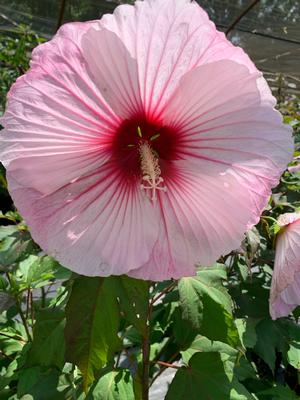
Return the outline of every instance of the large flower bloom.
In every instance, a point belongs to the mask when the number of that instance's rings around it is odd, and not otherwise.
[[[270,313],[273,319],[286,316],[295,308],[300,304],[300,213],[288,213],[280,216],[277,223],[281,226],[281,230],[277,239],[276,246],[276,251],[275,262],[270,295]]]
[[[10,193],[29,226],[33,236],[43,249],[69,268],[86,275],[127,274],[145,279],[160,280],[194,274],[196,262],[209,266],[221,255],[238,246],[247,227],[257,223],[273,186],[277,184],[280,175],[290,160],[293,148],[290,130],[283,125],[280,114],[274,110],[275,101],[263,77],[244,52],[227,41],[197,4],[188,0],[147,0],[136,2],[134,6],[120,5],[112,15],[106,15],[99,21],[68,24],[62,27],[54,38],[34,51],[30,71],[16,82],[9,93],[7,109],[2,123],[5,128],[1,146],[1,157],[6,167]]]

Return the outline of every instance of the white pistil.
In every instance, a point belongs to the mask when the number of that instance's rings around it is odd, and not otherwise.
[[[141,162],[141,169],[143,174],[142,179],[145,183],[141,183],[141,189],[146,190],[151,190],[151,200],[154,201],[156,200],[156,191],[158,190],[166,192],[167,188],[163,184],[164,180],[161,176],[161,170],[159,164],[158,158],[150,146],[147,142],[142,142],[139,146],[139,150]]]

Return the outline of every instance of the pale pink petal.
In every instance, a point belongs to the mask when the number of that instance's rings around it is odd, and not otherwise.
[[[228,40],[223,32],[217,31],[213,42],[206,52],[202,60],[201,59],[202,64],[209,64],[213,62],[225,60],[230,60],[247,67],[250,73],[256,74],[258,71],[256,67],[249,57],[244,51],[243,49],[234,45]],[[265,79],[264,80],[263,76],[257,78],[257,85],[260,91],[261,97],[261,102],[267,105],[274,107],[276,104],[276,99],[272,95],[271,91]]]
[[[160,235],[153,250],[152,257],[144,267],[136,271],[130,271],[131,277],[158,280],[194,275],[194,264],[210,265],[216,261],[219,256],[239,247],[249,221],[259,218],[257,210],[262,208],[267,198],[266,192],[268,189],[263,179],[244,171],[224,170],[223,165],[204,159],[198,163],[198,169],[192,162],[189,166],[186,161],[176,161],[177,174],[173,182],[168,179],[165,183],[168,190],[161,198],[161,218],[163,222],[160,228]]]
[[[182,76],[201,62],[202,56],[213,41],[216,34],[214,25],[208,18],[206,13],[197,3],[186,0],[146,0],[136,2],[134,6],[124,5],[117,7],[113,15],[105,15],[101,21],[101,26],[115,33],[124,43],[133,58],[137,59],[140,91],[146,115],[157,113],[174,90]]]
[[[296,222],[300,217],[300,215],[297,213],[287,213],[280,215],[277,221],[277,222],[280,227],[284,227],[293,223],[294,222]]]
[[[180,129],[181,135],[180,143],[182,156],[195,165],[199,171],[223,180],[225,185],[227,177],[235,177],[235,186],[232,181],[228,187],[226,185],[221,197],[226,198],[229,192],[237,191],[237,196],[241,190],[247,192],[248,200],[245,205],[248,209],[248,221],[244,221],[245,225],[240,235],[250,226],[258,222],[261,212],[266,204],[272,188],[277,184],[281,174],[292,157],[293,149],[293,141],[290,127],[283,125],[281,115],[265,102],[261,100],[261,93],[257,85],[258,74],[250,74],[246,67],[231,61],[219,61],[202,66],[189,73],[182,79],[181,84],[166,107],[165,122]],[[228,249],[221,249],[215,252],[221,254]]]
[[[31,69],[28,73],[19,78],[10,90],[8,99],[7,110],[1,122],[5,129],[1,133],[1,159],[5,166],[10,168],[11,174],[26,187],[30,187],[44,193],[50,193],[71,181],[101,165],[110,157],[108,146],[112,140],[112,136],[120,120],[107,104],[87,70],[82,54],[77,44],[73,40],[80,38],[79,32],[83,33],[94,24],[69,24],[63,28],[53,40],[40,46],[35,50]],[[73,33],[78,29],[77,35]]]
[[[193,165],[188,166],[185,161],[178,161],[176,167],[176,174],[172,179],[165,182],[168,191],[160,196],[161,215],[160,234],[153,250],[151,260],[137,271],[130,271],[130,275],[137,278],[160,280],[195,275],[195,264],[211,265],[221,254],[238,247],[239,245],[249,217],[249,196],[243,186],[243,177],[236,177],[234,173],[221,174],[221,170],[216,163],[215,170],[207,168],[207,162],[199,163],[199,170],[195,169]],[[231,210],[238,210],[234,214]]]
[[[124,176],[115,166],[115,162],[109,162],[99,168],[92,173],[81,177],[77,180],[66,185],[52,194],[46,195],[31,188],[24,188],[21,182],[17,182],[8,170],[8,180],[10,184],[10,191],[18,208],[25,220],[30,222],[30,230],[34,239],[46,252],[54,257],[64,265],[81,274],[91,276],[98,275],[102,276],[123,274],[142,265],[149,259],[154,243],[158,236],[158,228],[159,224],[158,211],[140,189],[139,185],[133,185],[129,186]]]
[[[295,309],[300,303],[300,213],[290,213],[288,214],[284,214],[279,217],[278,222],[282,227],[277,239],[276,246],[275,264],[272,279],[270,298],[270,313],[273,319],[279,318],[287,315]]]
[[[99,26],[98,28],[92,28],[83,36],[82,43],[82,49],[84,56],[87,61],[89,69],[92,73],[95,81],[102,94],[119,117],[128,118],[136,114],[142,114],[143,110],[138,79],[138,72],[137,61],[130,54],[124,45],[122,40],[113,32]]]
[[[276,185],[281,174],[292,156],[293,148],[291,130],[282,124],[280,115],[261,96],[257,81],[261,76],[257,74],[249,74],[247,67],[232,61],[219,61],[199,67],[182,78],[181,83],[166,106],[164,118],[166,125],[176,127],[180,133],[179,151],[178,160],[174,160],[172,164],[178,174],[165,182],[168,192],[161,196],[161,217],[164,222],[160,230],[160,236],[153,251],[151,260],[142,268],[136,271],[130,271],[132,276],[153,279],[177,278],[183,275],[190,275],[194,264],[210,265],[220,256],[239,246],[245,231],[251,226],[259,221],[260,215],[268,200],[272,188]]]
[[[159,115],[166,102],[177,86],[181,77],[198,66],[221,60],[232,60],[247,67],[250,72],[257,72],[256,68],[253,63],[241,48],[235,46],[226,39],[224,33],[217,31],[213,22],[209,20],[205,11],[195,2],[188,0],[147,0],[143,1],[136,1],[134,6],[122,5],[116,8],[113,15],[105,15],[101,20],[100,26],[114,33],[121,39],[132,58],[137,60],[138,76],[140,92],[146,115]],[[264,79],[258,79],[262,93],[266,93],[266,97],[274,107],[275,102]],[[100,49],[96,43],[94,47]]]

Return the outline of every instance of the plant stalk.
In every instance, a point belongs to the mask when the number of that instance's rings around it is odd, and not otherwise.
[[[21,302],[18,293],[13,293],[14,295],[15,300],[17,309],[22,320],[26,333],[28,340],[28,341],[32,341],[32,337],[28,326],[26,318],[22,309]],[[6,272],[6,275],[11,287],[12,289],[13,287],[13,285],[9,272]]]
[[[148,308],[148,312],[146,322],[146,328],[142,340],[142,380],[142,400],[149,400],[149,387],[150,379],[149,375],[150,365],[150,323],[153,304],[150,298],[150,294],[148,291],[149,297]],[[149,285],[149,291],[151,285]]]

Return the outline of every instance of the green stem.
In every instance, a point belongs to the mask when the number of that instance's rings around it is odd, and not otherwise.
[[[275,223],[276,224],[277,224],[277,220],[274,218],[270,216],[265,216],[265,215],[261,217],[262,219],[269,220]]]
[[[25,343],[26,343],[26,340],[21,336],[17,334],[12,334],[10,335],[6,333],[0,332],[0,336],[7,337],[7,338],[19,340]]]
[[[153,304],[154,303],[150,300],[148,304],[148,311],[145,330],[142,340],[142,396],[142,400],[149,400],[149,381],[150,359],[150,323]],[[148,293],[150,297],[150,293],[148,292]],[[149,284],[149,288],[150,290],[150,286]]]
[[[20,316],[21,317],[28,340],[28,341],[32,341],[32,339],[26,319],[22,309],[20,299],[18,293],[15,293],[13,290],[13,294],[15,299],[17,309]],[[10,276],[9,272],[6,272],[6,275],[12,289],[13,289],[13,283]]]
[[[176,280],[175,282],[173,281],[172,283],[163,290],[155,297],[151,300],[151,305],[153,305],[160,299],[165,295],[169,293],[177,284]]]

